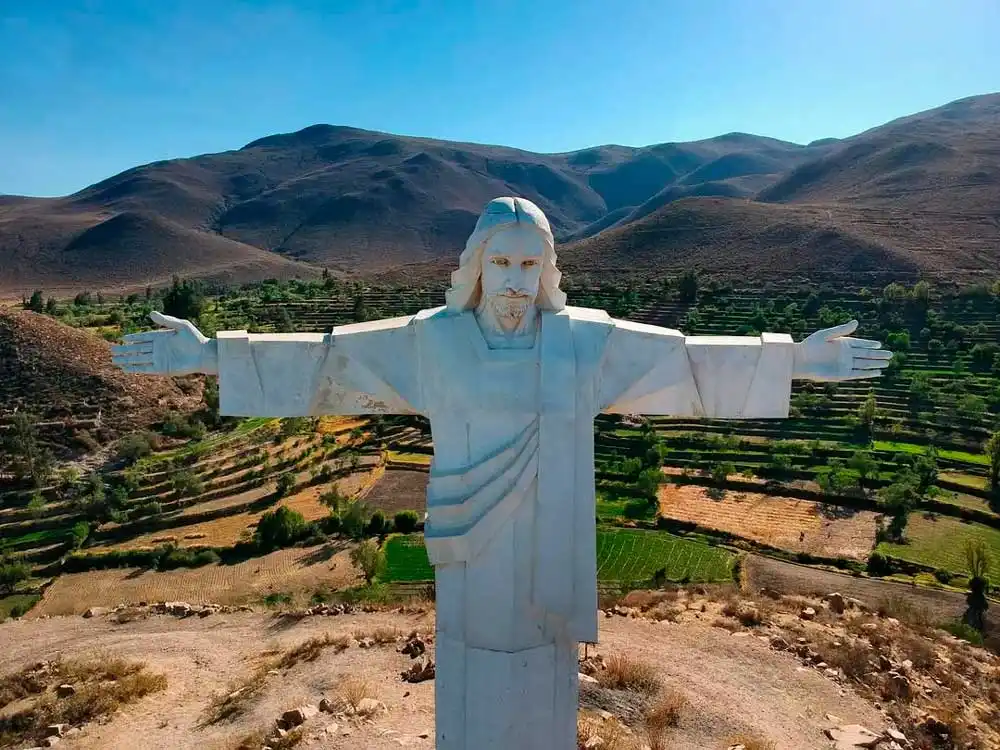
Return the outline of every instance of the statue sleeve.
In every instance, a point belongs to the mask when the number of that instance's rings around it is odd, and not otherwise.
[[[787,334],[765,333],[758,337],[712,336],[685,336],[679,331],[616,319],[606,345],[599,374],[599,400],[603,412],[733,419],[787,418],[788,414],[794,358],[794,344]]]
[[[220,413],[230,416],[263,416],[278,417],[388,413],[420,413],[421,403],[417,373],[416,339],[412,316],[336,327],[332,333],[249,334],[245,331],[225,331],[218,334]]]

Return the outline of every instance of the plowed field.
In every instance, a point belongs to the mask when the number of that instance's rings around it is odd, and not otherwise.
[[[802,499],[745,492],[726,491],[716,500],[705,487],[690,485],[682,486],[666,484],[660,486],[659,495],[660,512],[664,517],[696,523],[701,526],[727,532],[755,541],[792,551],[832,557],[840,556],[858,559],[864,559],[875,543],[875,512],[855,511],[838,506],[830,506]]]

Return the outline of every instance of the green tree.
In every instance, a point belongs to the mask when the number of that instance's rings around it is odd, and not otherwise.
[[[861,424],[867,432],[870,440],[873,440],[875,436],[875,427],[877,419],[877,403],[874,391],[872,390],[858,409],[858,417]]]
[[[57,302],[54,297],[49,297],[46,302],[45,307],[45,313],[52,315],[56,315],[58,311],[58,307]]]
[[[386,562],[384,552],[374,539],[365,539],[350,551],[350,560],[353,565],[361,570],[367,584],[371,585],[377,576],[384,571]]]
[[[274,510],[266,512],[260,518],[254,535],[257,546],[263,551],[267,551],[290,546],[305,536],[308,526],[302,514],[282,505]]]
[[[662,472],[658,469],[650,468],[646,468],[639,472],[636,482],[639,490],[642,494],[648,497],[655,497],[663,476]]]
[[[164,313],[175,317],[192,320],[200,317],[205,306],[205,299],[199,284],[188,280],[181,281],[178,276],[174,276],[172,286],[164,296],[163,301]]]
[[[986,443],[984,451],[989,460],[989,468],[988,483],[991,490],[996,497],[1000,498],[1000,430],[996,430]]]
[[[12,594],[18,584],[30,576],[30,568],[22,559],[4,553],[0,553],[0,595]]]
[[[370,509],[363,502],[356,500],[350,500],[344,505],[339,513],[340,526],[342,533],[352,539],[359,539],[363,537],[371,515]]]
[[[290,472],[285,472],[279,476],[276,482],[276,493],[279,497],[283,497],[291,492],[296,484],[296,479],[294,473]]]
[[[699,278],[696,271],[690,269],[683,272],[678,283],[679,296],[681,301],[689,303],[696,301],[699,289]]]
[[[394,517],[394,525],[395,531],[405,534],[411,533],[415,531],[419,522],[419,516],[417,512],[412,510],[404,510],[396,513]]]
[[[37,520],[43,516],[45,511],[45,500],[41,492],[36,491],[32,495],[27,507],[28,511],[32,518]]]
[[[50,451],[41,445],[34,419],[24,412],[16,412],[7,430],[0,432],[0,450],[9,454],[13,458],[12,467],[15,475],[23,479],[30,479],[35,487],[42,487],[51,476],[53,460]]]
[[[25,309],[38,313],[44,312],[44,303],[43,292],[40,290],[35,290],[28,301],[24,303]]]
[[[916,505],[920,497],[918,490],[919,479],[909,471],[904,471],[897,475],[893,483],[881,489],[878,494],[878,498],[883,511],[891,518],[887,531],[888,536],[892,541],[901,542],[908,522],[908,515]]]
[[[871,451],[859,451],[853,453],[847,464],[849,468],[858,473],[858,485],[862,490],[866,489],[867,480],[877,474],[879,465],[872,455]]]
[[[989,606],[987,595],[990,586],[989,573],[991,561],[989,551],[983,539],[966,540],[965,550],[967,565],[970,573],[969,592],[966,598],[967,608],[962,620],[969,626],[981,632],[984,630],[986,613]]]
[[[90,534],[90,525],[84,521],[78,521],[72,528],[70,533],[71,537],[72,545],[74,549],[79,549],[83,546]]]
[[[736,473],[736,468],[734,464],[730,462],[716,462],[711,467],[710,473],[713,481],[718,484],[724,484],[727,480],[729,476]]]

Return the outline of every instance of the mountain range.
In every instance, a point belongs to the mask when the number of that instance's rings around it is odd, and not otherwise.
[[[634,147],[609,145],[556,154],[539,154],[512,148],[402,136],[326,124],[262,138],[235,150],[138,166],[63,198],[0,196],[0,293],[23,293],[39,286],[51,291],[124,289],[166,283],[173,274],[224,281],[318,275],[324,269],[344,276],[444,280],[485,202],[499,195],[520,195],[535,201],[548,215],[559,243],[560,265],[568,273],[646,275],[689,268],[740,278],[911,278],[922,276],[961,280],[1000,273],[1000,93],[962,99],[843,139],[826,139],[803,145],[738,132],[693,142]]]

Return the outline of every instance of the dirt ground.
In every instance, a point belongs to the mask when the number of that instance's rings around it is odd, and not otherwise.
[[[865,559],[875,543],[875,513],[824,505],[803,499],[729,490],[717,494],[702,486],[663,484],[659,490],[660,513],[666,517],[696,523],[704,527],[736,534],[742,537],[791,551],[830,557],[840,556],[857,559]]]
[[[414,510],[421,514],[425,509],[428,477],[427,472],[388,468],[364,495],[364,502],[374,508],[380,509],[388,515],[403,510]]]
[[[205,725],[205,712],[213,694],[233,691],[233,681],[251,672],[255,657],[270,649],[286,649],[320,634],[353,635],[388,626],[423,633],[433,632],[433,613],[379,613],[306,618],[290,624],[263,613],[215,614],[205,618],[156,615],[120,626],[108,619],[58,618],[16,621],[0,625],[0,639],[5,645],[5,671],[14,671],[36,661],[59,656],[114,655],[145,661],[153,672],[166,674],[168,687],[123,710],[105,724],[93,724],[59,745],[73,750],[196,747],[218,749],[235,748],[240,737],[270,726],[285,709],[335,696],[345,677],[362,675],[388,710],[373,723],[357,726],[322,713],[306,722],[305,747],[382,750],[401,747],[433,748],[434,681],[407,685],[398,674],[412,663],[392,645],[368,649],[326,650],[317,658],[268,677],[263,694],[251,704],[247,714],[233,721]],[[691,704],[670,736],[670,747],[679,750],[722,748],[730,736],[744,730],[772,740],[778,750],[819,750],[830,745],[821,732],[831,724],[827,714],[880,731],[886,724],[880,712],[849,689],[802,665],[793,655],[769,650],[766,639],[746,634],[740,638],[709,624],[714,615],[692,611],[680,623],[662,623],[619,617],[601,619],[599,652],[608,655],[624,651],[654,666],[666,685],[684,692]]]
[[[287,549],[232,565],[214,564],[199,568],[168,571],[146,571],[135,569],[111,569],[59,576],[45,591],[41,600],[28,614],[29,619],[50,615],[80,614],[93,606],[112,607],[119,604],[179,600],[197,603],[240,604],[259,601],[268,594],[277,592],[310,595],[319,588],[335,589],[353,585],[359,578],[349,559],[349,553],[344,545],[329,544],[317,547]]]

